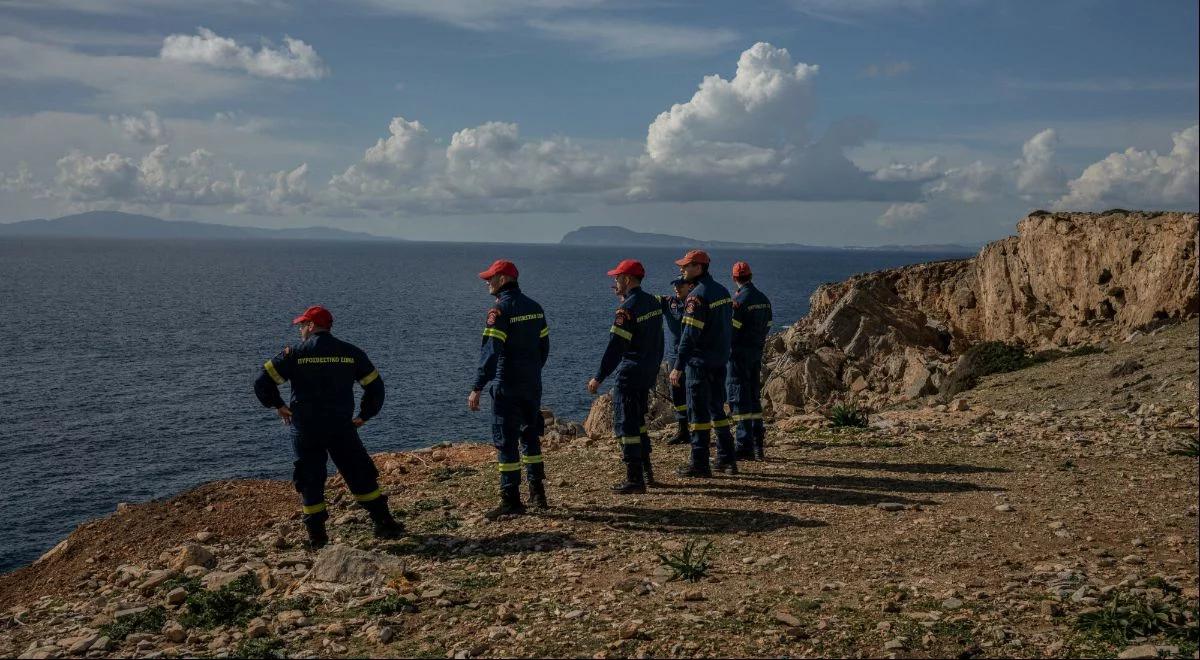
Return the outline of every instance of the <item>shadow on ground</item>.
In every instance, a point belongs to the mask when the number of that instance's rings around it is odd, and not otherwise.
[[[1006,473],[1011,471],[1005,468],[946,463],[900,463],[857,461],[810,460],[803,463],[816,466],[843,469],[870,470],[911,473],[948,474],[1000,473]]]
[[[592,548],[592,544],[576,539],[571,535],[558,532],[512,532],[497,536],[481,538],[459,537],[442,534],[415,534],[399,542],[383,546],[383,550],[391,555],[440,557],[451,556],[499,556],[535,552],[551,552],[569,548]]]
[[[707,533],[744,531],[751,532],[772,531],[785,528],[810,528],[827,526],[824,521],[803,519],[787,514],[726,508],[651,508],[629,505],[609,507],[568,508],[558,517],[603,524],[622,529],[691,535]]]
[[[909,505],[936,505],[940,502],[927,499],[911,499],[893,494],[818,487],[814,485],[799,487],[787,487],[780,485],[757,485],[749,481],[785,480],[779,477],[763,477],[743,474],[737,477],[730,477],[728,481],[687,483],[660,487],[658,491],[688,496],[693,495],[730,499],[768,500],[789,502],[857,506],[872,506],[885,502]],[[933,490],[928,492],[946,492]]]
[[[855,475],[775,475],[742,473],[735,478],[748,481],[770,481],[788,483],[804,488],[868,491],[887,491],[903,493],[946,493],[969,492],[990,492],[1003,491],[1003,488],[966,482],[937,479],[913,480],[885,477],[871,477]]]

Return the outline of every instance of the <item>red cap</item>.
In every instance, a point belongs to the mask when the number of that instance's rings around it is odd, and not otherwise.
[[[743,279],[753,276],[749,264],[743,261],[739,261],[734,264],[732,268],[732,277],[739,279]]]
[[[686,266],[693,263],[702,264],[707,264],[711,263],[709,256],[705,251],[699,250],[691,250],[684,257],[676,261],[675,264],[679,266]]]
[[[486,280],[497,275],[506,275],[514,278],[518,278],[518,271],[516,266],[511,261],[503,260],[497,260],[486,270],[478,274],[480,278]]]
[[[621,261],[615,268],[607,272],[607,276],[627,275],[631,275],[638,278],[644,278],[645,274],[645,270],[643,266],[639,261],[631,259],[627,259]]]
[[[297,324],[310,321],[313,322],[318,326],[327,328],[332,326],[333,318],[331,312],[322,306],[316,305],[308,308],[299,316],[293,319],[292,323]]]

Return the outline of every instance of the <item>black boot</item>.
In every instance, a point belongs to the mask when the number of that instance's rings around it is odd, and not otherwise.
[[[326,530],[325,523],[325,517],[313,517],[304,520],[304,525],[308,535],[307,547],[312,550],[317,550],[328,544],[329,540]]]
[[[644,476],[644,482],[646,486],[657,486],[659,485],[654,476],[653,468],[649,459],[645,459],[642,464],[642,468]]]
[[[745,447],[739,446],[736,452],[736,458],[739,460],[754,460],[754,450],[748,446]]]
[[[719,471],[728,475],[738,475],[738,468],[735,460],[731,460],[724,462],[718,462],[716,468]]]
[[[495,520],[503,516],[523,515],[527,510],[521,500],[519,488],[507,489],[501,490],[501,500],[499,505],[485,514],[485,517],[491,520]]]
[[[529,485],[530,495],[529,499],[530,507],[539,510],[545,510],[549,508],[545,491],[544,480],[530,480]]]
[[[711,469],[707,466],[697,466],[691,463],[679,467],[676,471],[676,475],[682,477],[708,478],[713,476]]]
[[[690,433],[687,421],[678,421],[677,424],[678,425],[677,434],[666,443],[669,445],[673,445],[690,444]]]
[[[388,508],[386,497],[381,497],[361,504],[367,511],[373,523],[375,539],[397,539],[404,536],[405,530],[403,524],[396,520]]]
[[[642,465],[641,461],[631,461],[626,463],[626,478],[623,482],[612,487],[612,492],[619,495],[630,494],[642,494],[646,493],[646,486],[642,478]]]
[[[765,461],[765,453],[763,444],[757,444],[754,449],[754,460],[759,461]]]

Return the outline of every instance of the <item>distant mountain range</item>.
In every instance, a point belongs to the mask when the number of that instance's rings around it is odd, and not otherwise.
[[[851,246],[835,247],[810,245],[794,243],[754,243],[715,241],[706,241],[675,235],[639,232],[616,226],[587,226],[567,233],[560,241],[561,245],[592,246],[661,247],[729,249],[765,249],[803,251],[855,250],[928,252],[974,254],[978,248],[955,244],[889,245],[867,247]]]
[[[273,229],[235,226],[191,221],[169,221],[149,216],[110,211],[94,211],[52,219],[40,219],[0,224],[0,237],[46,237],[148,239],[288,239],[311,240],[378,241],[401,240],[327,227],[312,227],[289,229]]]

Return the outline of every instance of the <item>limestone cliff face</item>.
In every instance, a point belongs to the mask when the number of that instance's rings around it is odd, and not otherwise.
[[[1153,213],[1116,211],[1098,214],[1035,212],[1018,223],[1018,235],[988,244],[972,259],[930,263],[862,275],[821,287],[812,295],[810,314],[770,341],[765,356],[764,403],[777,415],[820,407],[834,400],[854,398],[874,406],[941,392],[959,354],[973,343],[989,340],[1024,343],[1032,347],[1063,346],[1112,336],[1156,322],[1182,319],[1200,312],[1197,261],[1198,216],[1194,213]]]

